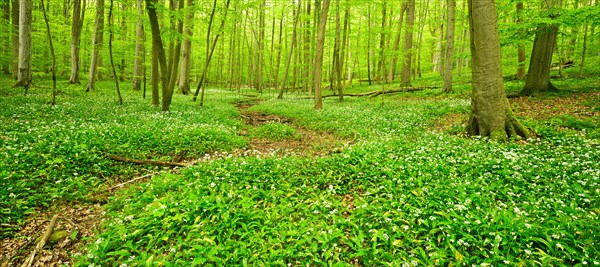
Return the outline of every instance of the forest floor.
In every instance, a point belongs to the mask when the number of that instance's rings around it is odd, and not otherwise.
[[[27,266],[70,266],[74,264],[73,255],[79,255],[83,247],[94,239],[96,232],[103,221],[105,212],[102,206],[110,197],[114,197],[118,191],[136,185],[127,181],[126,184],[97,192],[89,196],[92,203],[80,203],[73,206],[73,203],[64,203],[56,205],[50,210],[36,213],[23,224],[13,238],[0,238],[0,267],[20,266],[31,257],[33,251],[36,251],[35,259]],[[205,154],[198,158],[188,157],[185,163],[192,165],[205,163],[215,160],[234,157],[275,157],[291,156],[318,157],[333,153],[351,144],[353,140],[340,137],[331,132],[321,131],[316,131],[296,125],[292,119],[281,115],[268,115],[258,110],[251,110],[252,106],[256,105],[262,100],[253,98],[237,101],[233,103],[240,113],[240,118],[246,126],[237,134],[249,139],[246,147],[234,149],[230,151],[217,151]],[[250,133],[255,129],[268,124],[283,124],[293,129],[293,136],[262,136],[254,136]],[[41,237],[47,229],[53,214],[61,214],[52,230],[52,235],[42,249],[36,249],[36,245],[41,241]],[[172,169],[149,173],[133,179],[136,183],[143,182],[155,175],[166,172],[173,173],[180,173],[179,167]]]
[[[330,99],[325,110],[315,113],[309,100],[278,100],[228,96],[200,111],[192,105],[175,106],[172,114],[161,114],[131,100],[124,108],[100,106],[97,99],[84,99],[79,96],[65,97],[56,109],[46,106],[43,95],[24,97],[2,92],[9,111],[2,114],[0,142],[4,145],[0,174],[12,179],[0,181],[7,194],[0,194],[1,213],[0,266],[19,266],[36,250],[36,257],[30,266],[112,265],[213,264],[238,265],[243,261],[296,265],[343,262],[356,267],[419,262],[425,265],[456,263],[524,263],[565,264],[598,263],[600,253],[594,243],[599,231],[600,193],[592,188],[599,183],[600,97],[597,81],[589,89],[567,93],[509,99],[516,116],[542,138],[513,145],[499,144],[457,137],[468,118],[469,102],[458,93],[455,100],[426,92],[404,93],[382,97],[347,98],[343,103]],[[184,150],[189,151],[183,160],[190,167],[152,167],[112,161],[105,156],[113,153],[131,158],[167,160]],[[35,250],[52,216],[60,215],[49,242],[43,248]],[[479,197],[494,191],[494,199]],[[500,234],[491,242],[486,238],[496,233]],[[519,240],[506,243],[511,234]],[[502,221],[501,228],[493,220]],[[25,184],[12,183],[21,179]],[[189,227],[201,227],[200,232]]]

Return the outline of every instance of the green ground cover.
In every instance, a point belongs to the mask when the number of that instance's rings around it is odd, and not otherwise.
[[[343,103],[328,97],[323,111],[313,111],[311,100],[295,99],[273,100],[268,93],[257,96],[264,99],[249,110],[290,118],[296,126],[334,133],[354,142],[338,151],[319,157],[225,157],[182,169],[181,174],[163,174],[110,196],[105,206],[107,219],[98,234],[76,258],[77,266],[236,266],[243,265],[294,266],[420,266],[460,264],[492,265],[591,266],[600,264],[600,151],[598,115],[585,118],[573,113],[542,119],[521,116],[522,121],[540,135],[535,139],[502,143],[453,135],[458,129],[432,130],[433,125],[451,114],[465,114],[469,112],[468,87],[459,80],[456,93],[447,97],[434,90],[370,98],[347,98]],[[175,95],[171,113],[162,113],[139,100],[140,93],[127,93],[123,108],[116,105],[113,92],[101,91],[87,94],[66,88],[60,96],[58,106],[48,106],[48,91],[33,90],[29,96],[19,96],[20,90],[2,88],[1,94],[0,149],[0,219],[2,224],[19,224],[41,208],[73,202],[91,202],[90,196],[118,181],[149,172],[158,168],[117,163],[106,158],[108,154],[145,159],[170,160],[173,155],[185,149],[191,159],[213,151],[226,151],[245,146],[249,138],[284,139],[295,138],[297,132],[288,124],[270,123],[250,128],[244,124],[234,103],[245,97],[222,90],[209,90],[206,106],[201,110],[187,98]],[[592,92],[597,81],[582,79],[570,84],[570,92],[539,96],[557,101],[566,96]],[[582,105],[594,111],[598,102],[590,99]],[[371,91],[378,87],[357,87],[356,92]],[[509,81],[506,88],[519,88],[518,81]],[[9,236],[15,233],[3,228],[2,235]],[[239,136],[241,130],[249,132],[247,136]]]
[[[465,264],[496,265],[599,265],[600,216],[600,154],[598,140],[587,138],[582,131],[574,131],[519,143],[495,143],[477,139],[465,139],[441,133],[433,134],[426,130],[436,118],[446,114],[468,110],[468,100],[430,100],[418,98],[406,101],[387,100],[382,106],[379,99],[350,99],[341,103],[329,99],[323,111],[312,111],[312,101],[270,100],[252,108],[267,113],[291,117],[299,124],[310,128],[335,132],[344,136],[357,136],[356,144],[335,155],[318,158],[228,158],[186,169],[182,175],[169,175],[157,177],[137,188],[126,191],[113,198],[108,207],[110,219],[97,239],[79,259],[79,264],[115,265],[182,266],[206,265],[225,266],[248,265],[291,266],[401,266]]]

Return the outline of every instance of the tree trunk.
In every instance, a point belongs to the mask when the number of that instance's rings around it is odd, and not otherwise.
[[[6,23],[7,27],[10,27],[10,21],[11,17],[10,8],[10,1],[7,0],[0,3],[1,7],[2,5],[3,15],[3,24]],[[10,42],[11,38],[11,31],[10,29],[4,33],[2,37],[5,38],[3,42],[2,52],[3,56],[8,54],[8,50],[11,46]],[[10,67],[11,63],[7,59],[2,65],[2,71],[5,75],[10,73]]]
[[[404,50],[404,58],[402,72],[401,86],[410,87],[411,81],[411,72],[412,54],[413,32],[413,28],[415,17],[415,0],[408,0],[407,5],[407,21],[405,37]]]
[[[189,10],[186,14],[185,30],[184,31],[185,38],[183,43],[182,52],[182,57],[180,74],[179,81],[179,89],[183,95],[187,95],[190,90],[190,74],[191,68],[192,46],[193,25],[194,17],[194,0],[187,0],[187,5]]]
[[[12,29],[12,74],[14,79],[18,79],[19,45],[19,7],[20,5],[19,0],[12,0],[11,5]]]
[[[556,44],[556,40],[558,33],[558,25],[554,24],[540,26],[537,31],[536,34],[525,85],[519,94],[529,96],[546,91],[554,91],[558,89],[550,82],[550,69],[552,61],[552,57]],[[556,4],[560,5],[560,0],[548,0],[548,9],[552,9]]]
[[[508,138],[517,138],[518,136],[526,138],[530,135],[529,131],[517,121],[509,106],[504,87],[502,73],[500,40],[498,35],[497,16],[494,0],[469,0],[469,17],[471,37],[472,71],[472,109],[466,132],[470,136],[478,135],[491,138],[493,140],[504,140]]]
[[[336,17],[335,40],[333,54],[332,74],[331,76],[332,78],[330,82],[331,84],[331,88],[335,93],[336,89],[338,92],[340,102],[343,100],[343,95],[341,83],[341,56],[340,47],[343,40],[341,40],[341,28],[340,13],[339,0],[336,0]]]
[[[265,12],[266,0],[260,0],[259,17],[259,34],[257,42],[257,55],[255,73],[255,87],[258,92],[262,93],[263,89],[263,78],[264,58],[265,26]]]
[[[386,29],[386,17],[387,5],[385,1],[383,2],[382,13],[382,20],[380,40],[379,50],[379,57],[377,77],[378,82],[385,82],[386,73],[387,73],[386,69],[385,50],[385,45],[386,37],[385,33]]]
[[[516,77],[519,81],[525,78],[525,49],[524,45],[521,40],[519,40],[518,47],[518,68]],[[517,21],[518,25],[523,23],[522,13],[524,8],[522,0],[516,3],[517,13]],[[519,35],[524,38],[524,34],[522,30]]]
[[[97,67],[98,67],[101,55],[101,50],[103,42],[104,20],[104,12],[105,0],[97,0],[96,13],[95,24],[93,32],[92,53],[88,82],[86,92],[94,89]]]
[[[330,2],[330,0],[323,0],[318,30],[315,59],[314,66],[314,84],[315,100],[315,104],[314,109],[318,110],[322,109],[322,94],[321,90],[322,80],[321,82],[322,76],[323,50],[324,47],[325,33],[327,18]]]
[[[85,1],[83,1],[83,9],[81,0],[74,0],[73,7],[73,18],[71,32],[72,37],[71,44],[71,72],[69,80],[69,84],[80,84],[80,80],[79,76],[80,70],[80,43],[81,31],[83,24],[85,12]]]
[[[284,73],[284,77],[281,83],[280,89],[277,97],[278,99],[282,99],[288,76],[293,54],[296,43],[297,24],[300,16],[299,16],[301,9],[301,5],[300,3],[297,9],[298,10],[294,10],[295,15],[292,36],[292,40],[290,46],[290,48],[287,59]]]
[[[399,16],[398,25],[394,42],[393,53],[392,59],[391,59],[389,71],[387,81],[389,83],[393,82],[395,74],[396,68],[397,59],[398,57],[400,44],[402,27],[404,18],[404,14],[406,10],[406,4],[402,3]]]
[[[582,55],[579,72],[579,76],[582,77],[585,64],[586,55],[587,51],[587,45],[588,33],[588,29],[589,25],[587,23],[584,28],[584,37],[583,42]]]
[[[311,77],[310,74],[310,69],[313,64],[311,56],[312,55],[311,50],[311,46],[310,46],[312,37],[310,22],[311,4],[311,0],[307,0],[306,11],[305,29],[304,40],[304,72],[303,87],[303,91],[308,92],[308,93],[312,92],[310,84]]]
[[[165,52],[160,34],[160,30],[158,22],[158,18],[156,12],[156,5],[158,5],[158,0],[146,0],[146,6],[148,13],[151,28],[152,36],[153,49],[152,53],[156,55],[160,72],[160,74],[157,73],[156,77],[160,76],[162,87],[162,112],[168,112],[170,107],[172,94],[168,89],[169,79],[168,81],[169,76]]]
[[[170,74],[168,90],[172,94],[174,91],[178,76],[177,77],[179,65],[181,52],[181,39],[176,39],[174,43],[174,49],[171,60],[173,61],[171,63]],[[177,33],[182,34],[183,32],[183,20],[178,18],[176,24],[177,24],[176,29]],[[179,0],[177,4],[177,9],[179,10],[183,9],[184,0]]]
[[[20,0],[19,15],[19,47],[18,74],[16,86],[20,86],[28,88],[31,82],[32,76],[31,68],[32,44],[32,38],[31,34],[32,26],[32,0]]]
[[[152,42],[152,49],[151,60],[152,58],[151,67],[151,75],[152,97],[152,105],[156,107],[158,106],[160,102],[159,87],[160,78],[159,69],[159,65],[158,54],[154,52],[158,50],[154,42]]]
[[[143,0],[136,0],[136,5],[138,17],[136,24],[136,34],[135,51],[134,66],[132,82],[132,89],[136,91],[140,90],[142,85],[142,81],[145,71],[145,33],[143,17]]]
[[[52,38],[50,30],[50,25],[47,14],[46,10],[44,7],[44,1],[42,0],[41,3],[44,19],[46,26],[47,33],[52,59],[52,75],[53,87],[51,105],[55,105],[56,103],[56,97],[57,93],[56,86],[56,58],[53,45]]]
[[[123,105],[123,102],[119,86],[119,80],[114,62],[113,51],[113,41],[114,37],[113,30],[113,26],[114,22],[113,17],[113,0],[110,0],[109,12],[108,16],[109,20],[109,44],[108,42],[109,50],[109,55],[112,72],[115,83],[118,100],[119,101],[119,105]]]
[[[202,89],[200,101],[200,107],[202,107],[204,103],[205,88],[206,84],[207,75],[208,67],[210,66],[210,62],[216,46],[218,42],[220,36],[223,30],[226,20],[230,3],[230,0],[226,0],[225,13],[220,25],[216,35],[211,46],[210,43],[210,38],[207,37],[208,48],[211,50],[207,50],[207,55],[205,64],[200,81],[196,90],[194,97],[194,102],[199,91],[201,87]],[[212,27],[212,21],[209,26],[209,28]],[[214,3],[216,6],[216,1]]]
[[[452,77],[454,49],[455,27],[455,0],[447,0],[447,4],[448,12],[447,16],[446,49],[446,55],[444,73],[444,86],[443,91],[447,93],[452,92]]]

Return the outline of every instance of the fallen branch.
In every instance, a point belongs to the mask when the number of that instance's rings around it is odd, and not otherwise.
[[[181,167],[185,167],[189,166],[188,164],[179,162],[171,162],[152,160],[144,160],[127,158],[119,156],[113,155],[108,155],[109,158],[116,161],[139,164],[146,164],[164,166],[169,166],[174,167],[176,166]]]
[[[21,266],[24,267],[28,267],[32,266],[35,256],[37,252],[38,251],[43,248],[43,247],[46,243],[51,235],[56,223],[58,216],[57,214],[52,217],[50,223],[46,229],[46,231],[43,236],[42,239],[36,246],[28,258]]]
[[[381,95],[384,94],[391,94],[396,93],[407,92],[422,91],[426,89],[432,89],[441,88],[439,87],[433,86],[429,86],[427,87],[409,87],[387,90],[379,90],[362,93],[347,93],[343,94],[343,96],[352,97],[375,96]],[[338,97],[340,96],[337,94],[332,94],[330,95],[325,95],[321,97],[323,98]],[[312,99],[315,97],[305,97],[301,99]]]

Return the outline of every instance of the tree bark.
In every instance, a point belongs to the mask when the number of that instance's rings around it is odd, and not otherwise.
[[[382,20],[380,40],[379,51],[379,60],[378,65],[377,78],[378,82],[384,82],[387,73],[386,69],[385,48],[386,34],[385,36],[386,28],[386,17],[387,5],[385,1],[383,2],[382,13]]]
[[[327,18],[330,2],[330,0],[323,0],[318,30],[315,59],[314,66],[314,84],[315,98],[315,102],[314,109],[318,110],[322,109],[322,94],[321,90],[322,80],[321,82],[322,76],[323,50],[324,47],[325,33]]]
[[[558,89],[550,82],[550,69],[552,61],[552,57],[556,44],[556,40],[558,33],[558,25],[554,24],[547,24],[538,28],[536,34],[525,85],[519,94],[529,96],[546,91],[554,91]],[[552,9],[556,4],[560,5],[561,0],[550,0],[545,2],[548,3],[548,9]]]
[[[404,44],[404,59],[403,63],[402,74],[401,85],[406,87],[410,87],[411,81],[411,71],[412,55],[413,33],[413,29],[415,17],[415,0],[408,0],[407,5],[407,21],[405,37]]]
[[[469,20],[471,36],[472,71],[472,108],[470,118],[465,130],[468,135],[472,136],[476,135],[488,137],[493,140],[504,140],[508,138],[529,137],[530,133],[525,127],[518,122],[511,110],[507,99],[503,82],[501,59],[501,50],[498,32],[496,8],[493,0],[469,0]]]
[[[447,16],[446,49],[446,55],[444,73],[444,86],[443,91],[447,93],[452,92],[453,72],[452,73],[453,67],[454,48],[455,30],[455,0],[447,0],[447,4],[448,12]]]
[[[294,50],[294,48],[296,45],[297,24],[300,16],[299,16],[301,9],[301,5],[300,3],[298,7],[295,11],[294,22],[292,36],[292,40],[291,42],[285,69],[284,73],[284,77],[281,83],[280,89],[277,98],[282,100],[284,91],[286,85],[290,67]]]
[[[519,81],[525,78],[525,49],[524,45],[521,40],[519,40],[518,47],[518,68],[516,77]],[[524,7],[523,3],[524,2],[520,1],[516,3],[517,15],[517,23],[522,25],[523,21],[522,14]],[[519,34],[524,38],[524,34],[522,30]]]
[[[117,95],[119,103],[119,105],[123,105],[123,102],[119,86],[119,79],[117,76],[116,68],[114,63],[113,50],[113,41],[114,37],[113,30],[113,22],[114,24],[113,15],[113,0],[110,0],[109,13],[108,12],[109,24],[109,44],[108,42],[109,50],[109,55],[112,72],[115,83]]]
[[[172,94],[174,91],[178,76],[177,77],[180,60],[181,50],[181,40],[176,38],[174,45],[174,49],[171,60],[173,61],[171,63],[169,83],[168,89]],[[176,31],[181,34],[183,33],[183,19],[177,19],[177,26]],[[177,6],[178,10],[183,10],[184,0],[179,0]]]
[[[183,95],[187,95],[190,90],[190,74],[191,68],[192,46],[193,25],[194,17],[194,0],[187,0],[187,5],[189,10],[186,14],[186,18],[184,34],[185,35],[182,50],[182,57],[180,74],[179,81],[179,89]]]
[[[29,87],[32,79],[31,64],[31,58],[32,38],[31,34],[32,26],[32,0],[20,0],[19,15],[19,49],[18,72],[17,82],[15,86],[21,86],[27,88]]]
[[[2,6],[3,14],[3,20],[5,20],[1,23],[8,25],[6,26],[11,27],[10,21],[11,17],[10,8],[10,1],[6,0],[7,1],[2,1],[0,4]],[[11,38],[11,31],[9,27],[9,31],[4,32],[2,37],[5,38],[3,42],[2,52],[3,56],[8,54],[8,50],[11,46],[10,42]],[[5,75],[10,73],[10,65],[11,65],[10,61],[7,61],[3,63],[2,67],[2,71]]]
[[[47,14],[46,10],[44,7],[44,1],[42,0],[41,5],[46,26],[47,33],[52,59],[52,75],[53,87],[51,105],[55,105],[56,103],[56,97],[57,93],[56,86],[56,58],[53,45],[51,32],[50,29],[50,25]]]
[[[101,55],[101,50],[103,42],[104,20],[104,12],[105,0],[97,0],[95,24],[93,33],[92,52],[91,64],[90,65],[88,82],[86,92],[94,89],[97,67],[98,67]]]
[[[83,25],[85,12],[85,1],[83,1],[83,9],[81,0],[74,0],[73,7],[73,15],[71,33],[72,37],[71,44],[71,72],[69,80],[69,84],[80,84],[80,77],[79,79],[80,67],[79,63],[80,61],[80,44],[81,30]]]
[[[170,107],[172,94],[168,89],[169,79],[168,81],[169,76],[165,52],[160,34],[160,30],[158,22],[158,17],[156,13],[156,5],[158,5],[158,0],[146,0],[146,6],[148,13],[151,28],[152,36],[153,49],[152,53],[157,55],[156,56],[159,64],[157,64],[160,71],[160,73],[154,76],[158,77],[160,74],[160,78],[162,87],[162,108],[161,106],[163,112],[168,112]]]
[[[138,17],[136,24],[136,33],[135,54],[133,75],[132,82],[132,89],[136,91],[140,90],[141,88],[145,71],[145,33],[143,17],[143,0],[136,0],[136,5]]]
[[[396,68],[397,59],[398,57],[400,44],[402,27],[404,18],[404,14],[406,10],[406,3],[402,3],[399,16],[398,25],[394,42],[393,51],[393,55],[391,60],[390,65],[387,81],[389,83],[393,82],[395,74]]]
[[[19,7],[20,5],[19,0],[12,0],[11,3],[12,30],[12,74],[15,81],[18,77],[19,47]]]

